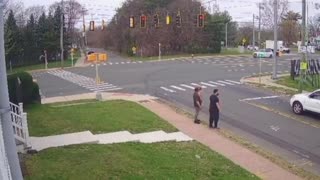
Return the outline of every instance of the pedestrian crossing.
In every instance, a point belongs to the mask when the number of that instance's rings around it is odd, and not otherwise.
[[[116,86],[112,84],[107,83],[103,83],[97,84],[95,80],[92,78],[91,78],[73,73],[68,71],[62,70],[49,70],[48,73],[55,76],[73,83],[78,85],[88,90],[95,92],[104,92],[121,90],[122,88]]]
[[[159,88],[163,91],[165,91],[171,93],[184,92],[188,91],[192,91],[196,88],[194,87],[202,87],[203,89],[210,88],[217,88],[221,87],[232,86],[241,85],[242,83],[238,81],[232,80],[217,80],[215,81],[203,81],[199,82],[185,83],[176,85],[162,86]]]

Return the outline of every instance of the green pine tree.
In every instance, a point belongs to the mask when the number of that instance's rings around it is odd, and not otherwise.
[[[5,28],[5,33],[4,31],[5,37],[5,49],[6,63],[8,66],[11,62],[13,64],[11,65],[16,65],[20,63],[22,61],[21,59],[23,54],[23,48],[21,34],[17,25],[16,22],[13,11],[11,10],[6,21]]]
[[[40,62],[38,61],[40,54],[40,53],[37,48],[36,33],[36,23],[33,14],[31,14],[26,26],[24,29],[24,60],[27,62],[25,63],[32,64]]]

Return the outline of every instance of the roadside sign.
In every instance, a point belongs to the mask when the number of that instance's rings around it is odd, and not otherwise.
[[[307,70],[307,62],[301,62],[300,65],[300,69],[303,70]]]
[[[137,48],[136,47],[132,47],[132,51],[135,56],[136,53]]]
[[[246,42],[246,39],[244,37],[242,40],[242,41],[243,46]]]
[[[108,58],[107,54],[103,53],[93,53],[89,55],[88,56],[88,61],[91,62],[100,62],[107,61],[108,59]]]
[[[97,60],[102,61],[107,61],[108,57],[107,58],[107,54],[99,54],[99,58],[98,56],[99,59]]]

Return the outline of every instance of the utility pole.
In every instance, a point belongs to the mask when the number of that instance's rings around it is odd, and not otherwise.
[[[82,11],[83,15],[82,13],[83,19],[83,35],[82,33],[83,38],[84,42],[83,40],[84,44],[84,48],[86,48],[87,44],[86,37],[86,33],[85,18],[85,12],[86,12],[84,8],[82,8]]]
[[[227,50],[228,46],[228,21],[226,24],[225,30],[226,28],[225,35],[225,46]]]
[[[299,92],[302,92],[302,85],[303,79],[305,75],[306,70],[301,68],[303,63],[306,63],[306,58],[307,48],[305,43],[306,39],[306,0],[302,0],[302,34],[301,38],[302,54],[300,68],[301,72],[300,75],[299,88]]]
[[[13,180],[21,180],[23,179],[17,152],[17,149],[14,137],[10,111],[9,99],[7,79],[6,68],[5,58],[4,41],[4,33],[3,4],[3,0],[0,0],[0,116],[2,126],[3,138],[5,147],[5,150],[10,168],[11,174]]]
[[[252,40],[253,51],[255,48],[255,17],[253,13],[253,42]]]
[[[64,31],[63,33],[64,23],[64,4],[63,0],[61,0],[61,9],[60,24],[60,42],[61,54],[60,52],[61,58],[61,68],[64,68],[64,52],[63,41],[63,37]]]
[[[258,46],[260,50],[261,44],[261,3],[259,3],[259,25],[258,40]]]
[[[278,18],[278,0],[274,0],[274,4],[273,2],[274,8],[274,46],[273,50],[274,62],[273,72],[272,79],[277,79],[277,55],[276,57],[278,46],[277,48],[278,42],[277,36],[278,24],[277,20]]]

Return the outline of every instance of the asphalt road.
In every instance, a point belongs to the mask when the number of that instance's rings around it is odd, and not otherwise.
[[[144,62],[140,61],[132,62],[112,54],[109,62],[99,65],[99,72],[101,79],[104,83],[98,86],[95,85],[95,67],[86,67],[35,73],[32,75],[38,80],[43,97],[49,97],[99,91],[111,91],[148,94],[163,98],[193,113],[192,93],[195,86],[200,85],[204,87],[203,94],[205,101],[201,116],[203,120],[208,120],[208,110],[209,98],[214,88],[218,88],[220,92],[220,98],[222,105],[221,127],[232,131],[237,135],[275,154],[280,156],[293,163],[320,175],[320,137],[320,116],[313,114],[298,116],[292,113],[288,102],[290,97],[274,94],[270,91],[244,85],[239,82],[242,77],[259,73],[260,65],[259,59],[244,56],[234,57],[220,57],[186,58],[177,60]],[[299,58],[294,55],[285,55],[279,59],[278,68],[279,73],[288,73],[290,69],[290,59]],[[261,72],[269,75],[272,71],[273,59],[261,59]]]

